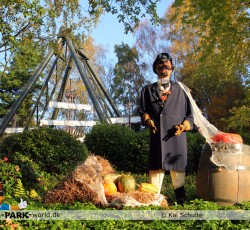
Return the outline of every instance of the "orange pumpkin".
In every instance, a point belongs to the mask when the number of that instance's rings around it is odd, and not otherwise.
[[[102,183],[104,187],[104,191],[105,195],[111,195],[115,193],[117,193],[117,188],[114,182],[106,180],[105,179]]]
[[[234,144],[241,143],[243,142],[242,137],[238,134],[228,133],[224,133],[223,132],[216,134],[212,139],[213,141],[218,142],[230,143]]]

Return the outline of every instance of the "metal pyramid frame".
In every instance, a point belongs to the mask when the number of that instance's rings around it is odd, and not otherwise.
[[[12,120],[30,90],[35,84],[39,77],[54,55],[56,56],[48,75],[45,81],[31,113],[25,126],[24,129],[27,129],[33,117],[40,100],[57,65],[59,58],[65,61],[65,67],[59,75],[64,74],[57,98],[57,101],[61,101],[65,91],[66,84],[70,74],[73,64],[75,64],[85,87],[92,102],[95,110],[99,118],[100,122],[112,123],[111,117],[121,118],[121,114],[115,105],[104,86],[100,78],[98,77],[90,63],[88,57],[84,54],[82,49],[78,49],[68,35],[68,29],[61,27],[57,40],[57,51],[51,50],[44,59],[33,75],[29,80],[18,98],[13,104],[8,112],[3,119],[0,128],[0,134],[4,133],[8,125]],[[53,110],[52,120],[56,120],[58,113],[58,108]],[[43,117],[45,112],[49,108],[47,103],[39,120]],[[138,117],[130,117],[128,122],[134,122],[131,120],[139,121]],[[56,90],[56,83],[49,97],[51,99]],[[68,50],[62,58],[61,54],[63,49]],[[114,123],[124,123],[124,119],[123,121],[113,122]]]

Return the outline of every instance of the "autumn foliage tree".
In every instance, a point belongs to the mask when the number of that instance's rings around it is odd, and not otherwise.
[[[117,105],[124,108],[124,113],[132,115],[138,114],[137,108],[138,110],[140,92],[141,88],[144,84],[144,78],[140,71],[139,58],[138,53],[135,47],[129,47],[129,45],[123,43],[120,45],[115,45],[115,52],[117,56],[118,60],[115,66],[114,71],[114,77],[112,85],[111,84],[112,95]]]
[[[250,59],[249,54],[250,36],[250,20],[248,8],[249,2],[245,0],[243,1],[218,1],[180,0],[176,0],[166,13],[165,18],[165,25],[166,37],[170,38],[172,43],[171,46],[172,53],[177,59],[179,72],[178,79],[183,81],[192,89],[192,93],[199,106],[210,121],[223,131],[235,130],[236,126],[231,124],[232,120],[231,117],[233,111],[235,117],[238,111],[245,110],[245,119],[249,121],[250,119],[249,113],[244,108],[244,103],[249,100],[247,92],[249,89],[249,73]]]
[[[136,40],[135,45],[139,55],[139,59],[141,66],[141,70],[143,74],[145,79],[150,82],[153,82],[157,80],[157,77],[153,71],[152,66],[152,64],[158,54],[164,52],[170,52],[170,42],[167,37],[164,36],[164,32],[160,26],[157,27],[152,25],[148,20],[144,20],[146,21],[141,22],[139,26],[136,28],[135,33]]]

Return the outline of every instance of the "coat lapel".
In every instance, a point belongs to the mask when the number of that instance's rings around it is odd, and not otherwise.
[[[153,98],[153,99],[156,103],[155,104],[157,105],[158,111],[159,112],[163,109],[164,105],[164,104],[160,97],[160,92],[157,82],[156,82],[154,83],[153,84],[151,90],[151,94]]]
[[[151,90],[151,93],[155,101],[159,100],[160,96],[159,88],[158,87],[157,82],[153,83]]]

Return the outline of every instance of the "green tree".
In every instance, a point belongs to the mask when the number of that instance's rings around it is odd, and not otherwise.
[[[192,93],[198,105],[213,124],[223,131],[229,128],[229,119],[230,115],[229,110],[234,107],[242,107],[247,96],[246,92],[247,86],[246,82],[249,80],[249,72],[250,60],[249,56],[250,32],[249,28],[250,22],[248,7],[248,1],[232,1],[228,0],[215,2],[211,0],[204,2],[196,0],[176,0],[172,6],[166,13],[165,22],[166,32],[166,36],[170,38],[172,43],[172,52],[178,62],[177,66],[179,67],[178,78],[188,85],[192,89]]]
[[[129,45],[123,43],[120,45],[115,45],[115,51],[118,61],[114,69],[114,78],[111,87],[113,94],[113,98],[117,104],[125,109],[125,114],[130,114],[134,115],[137,114],[137,110],[139,103],[139,97],[141,88],[144,83],[144,79],[140,71],[139,58],[138,53],[135,47],[130,48]]]
[[[248,144],[250,144],[250,132],[249,134],[250,126],[250,88],[248,85],[246,92],[246,97],[243,101],[243,105],[239,107],[233,107],[230,111],[231,116],[229,118],[229,128],[239,131],[240,134],[242,134],[244,142]]]
[[[101,14],[107,13],[116,14],[119,21],[124,24],[124,29],[126,33],[133,30],[139,23],[141,17],[144,17],[150,14],[152,22],[156,23],[159,19],[156,13],[156,4],[159,0],[147,1],[133,1],[129,0],[121,1],[105,1],[91,0],[87,1],[71,0],[37,0],[33,1],[23,0],[17,1],[9,0],[11,1],[0,0],[0,53],[4,55],[4,60],[1,64],[4,69],[9,62],[13,53],[17,47],[23,43],[22,36],[28,32],[32,32],[35,38],[44,43],[49,42],[57,34],[60,27],[64,26],[73,30],[76,35],[83,40],[90,33],[92,28],[97,24]]]
[[[10,107],[19,96],[21,92],[23,87],[27,82],[34,72],[41,60],[43,48],[39,42],[33,42],[32,34],[28,34],[30,35],[24,37],[25,43],[19,47],[16,51],[12,61],[10,62],[10,66],[6,69],[7,71],[2,75],[0,83],[0,118],[4,116],[7,112]],[[34,94],[39,87],[39,81],[37,86],[33,88],[24,101],[21,107],[15,117],[13,126],[17,124],[23,126],[31,111],[31,107],[33,103],[33,99]]]

